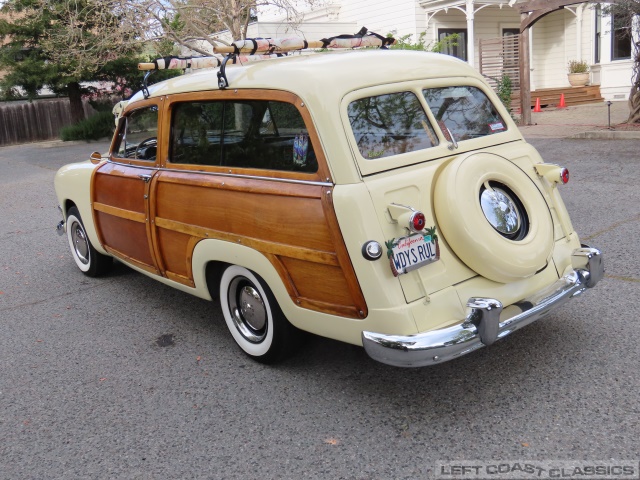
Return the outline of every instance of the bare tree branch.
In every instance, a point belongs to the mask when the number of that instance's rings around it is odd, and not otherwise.
[[[220,44],[229,45],[216,34],[225,30],[233,40],[245,38],[249,24],[254,19],[258,8],[268,6],[280,11],[291,21],[297,19],[296,0],[34,0],[42,11],[56,13],[50,17],[57,19],[56,28],[52,28],[42,43],[47,52],[55,61],[74,66],[79,71],[96,70],[108,62],[133,51],[140,51],[142,46],[148,44],[159,46],[158,52],[179,45],[203,55],[211,54],[213,47]],[[306,0],[306,4],[310,5],[323,0]]]

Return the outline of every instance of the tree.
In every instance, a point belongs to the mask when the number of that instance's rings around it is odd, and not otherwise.
[[[129,72],[129,78],[140,75],[135,70],[135,63],[148,59],[134,59],[136,55],[143,51],[150,55],[161,56],[172,54],[176,44],[205,55],[210,54],[213,46],[225,42],[214,33],[226,30],[231,39],[245,38],[249,22],[256,19],[257,9],[268,6],[285,12],[288,21],[295,22],[297,0],[7,0],[1,10],[10,18],[0,21],[0,38],[7,35],[10,41],[0,48],[0,68],[8,72],[0,84],[5,96],[14,96],[23,91],[32,99],[43,86],[49,86],[56,93],[69,95],[74,122],[84,117],[81,99],[82,91],[81,82],[101,80],[121,81],[124,76],[117,73],[117,66]],[[161,79],[165,75],[154,75],[155,80]],[[306,4],[312,4],[314,0],[306,0]]]
[[[94,0],[8,0],[1,9],[8,18],[0,21],[0,37],[6,36],[9,41],[0,47],[0,68],[8,72],[0,82],[4,97],[21,96],[23,91],[31,99],[35,98],[39,90],[48,85],[55,93],[69,96],[72,120],[76,122],[84,118],[82,95],[87,90],[80,86],[82,82],[104,79],[105,67],[108,63],[126,57],[135,62],[131,57],[140,51],[141,42],[129,42],[130,34],[121,30],[122,37],[117,43],[107,43],[110,38],[102,33],[120,28],[120,18],[117,12],[97,8]]]
[[[144,12],[145,23],[155,34],[157,38],[167,38],[202,54],[210,54],[212,46],[228,43],[215,33],[225,31],[232,40],[242,39],[246,38],[249,22],[257,20],[257,11],[266,8],[283,13],[287,23],[297,23],[299,15],[296,5],[301,4],[309,6],[322,0],[146,0],[135,0],[135,13]],[[120,3],[118,7],[124,9],[131,6],[130,0],[112,0]]]
[[[77,55],[79,51],[87,51],[80,29],[86,18],[117,19],[117,24],[110,28],[101,28],[101,41],[107,45],[116,45],[124,39],[128,42],[142,42],[148,44],[177,44],[204,55],[212,54],[212,47],[221,44],[229,44],[216,32],[222,32],[227,40],[245,39],[249,23],[257,20],[257,11],[261,8],[268,7],[284,13],[288,23],[296,23],[298,17],[297,4],[311,5],[318,0],[108,0],[83,0],[85,13],[68,0],[71,5],[65,13],[67,20],[65,30],[57,30],[53,35],[59,43],[70,42],[71,50],[66,51],[71,55]]]
[[[629,108],[630,112],[626,123],[640,123],[640,36],[634,38],[632,34],[634,25],[639,35],[640,33],[640,0],[616,0],[616,2],[604,7],[602,12],[613,14],[615,18],[616,24],[626,25],[629,38],[632,44],[632,53],[633,65],[631,83],[632,83],[629,98]]]

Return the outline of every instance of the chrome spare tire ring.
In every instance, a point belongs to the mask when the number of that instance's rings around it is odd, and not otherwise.
[[[525,209],[517,195],[508,187],[498,182],[490,181],[485,182],[480,190],[480,203],[483,214],[489,223],[499,234],[508,239],[516,241],[521,240],[526,237],[529,229],[529,220]]]

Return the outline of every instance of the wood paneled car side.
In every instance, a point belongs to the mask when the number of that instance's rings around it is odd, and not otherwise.
[[[194,248],[202,239],[217,239],[249,246],[265,255],[277,271],[292,301],[301,307],[351,318],[365,318],[367,309],[339,230],[331,198],[332,183],[319,139],[302,101],[288,92],[244,91],[240,94],[233,92],[211,92],[168,96],[159,101],[128,107],[113,145],[110,160],[98,168],[93,178],[92,199],[95,220],[101,243],[109,253],[130,264],[190,287],[195,287],[192,261]],[[222,146],[244,150],[249,167],[217,164],[219,131],[202,132],[203,125],[177,125],[173,116],[179,107],[193,105],[213,111],[222,101],[229,109],[270,102],[269,107],[290,105],[296,108],[304,122],[304,138],[310,141],[317,166],[313,171],[292,171],[261,168],[260,151],[251,150],[250,140]],[[129,133],[122,132],[131,113],[150,105],[160,107],[157,131],[157,151],[153,159],[141,159],[122,145]],[[294,155],[289,136],[282,127],[277,135],[266,132],[257,132],[261,139],[252,141],[260,146],[277,144],[283,155]],[[201,156],[198,165],[191,161],[203,148],[202,135],[208,135],[207,153]],[[201,129],[193,134],[176,132],[180,129]],[[233,128],[238,128],[243,118],[238,114]],[[191,157],[180,156],[180,149],[193,153]]]

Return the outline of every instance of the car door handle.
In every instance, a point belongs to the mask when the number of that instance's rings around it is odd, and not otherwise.
[[[148,174],[139,174],[138,177],[146,183],[148,183],[151,179],[152,175]]]

